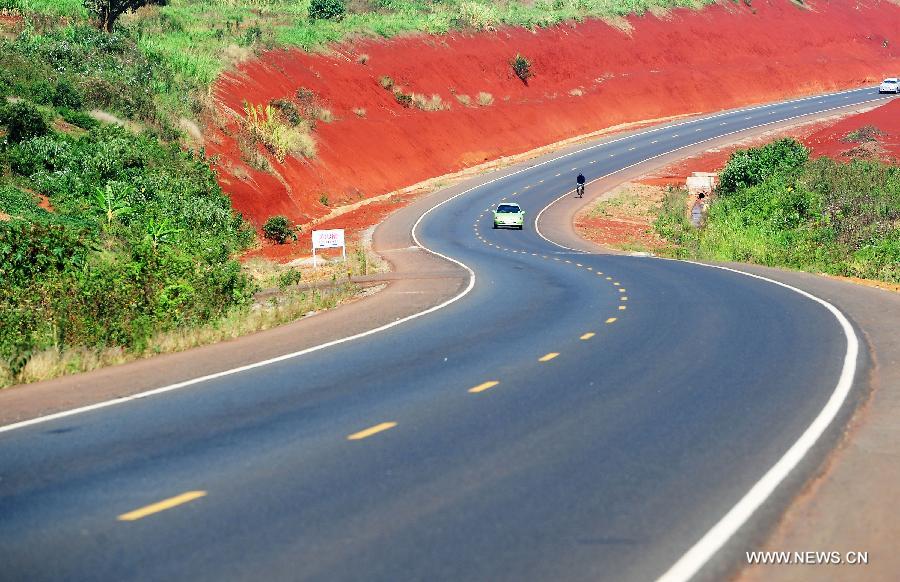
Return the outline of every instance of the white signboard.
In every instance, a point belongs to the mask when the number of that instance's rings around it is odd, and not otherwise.
[[[328,230],[312,231],[313,266],[316,267],[316,249],[341,248],[344,261],[346,261],[346,251],[344,229],[332,229]]]
[[[345,245],[344,229],[334,229],[330,230],[312,231],[312,241],[313,249],[322,249],[344,247]]]

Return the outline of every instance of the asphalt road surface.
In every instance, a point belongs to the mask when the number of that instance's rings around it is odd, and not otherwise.
[[[820,413],[840,376],[848,342],[835,316],[820,304],[778,285],[705,266],[640,257],[582,254],[554,245],[535,232],[534,216],[573,184],[579,170],[591,179],[679,147],[753,126],[877,98],[872,88],[723,114],[607,142],[503,178],[455,198],[424,216],[415,233],[423,245],[467,265],[476,275],[471,291],[444,309],[388,330],[334,347],[146,399],[0,433],[0,580],[651,580],[663,574],[760,479]],[[524,231],[492,230],[490,209],[503,199],[519,202],[528,213]],[[717,577],[734,565],[741,548],[731,543],[700,574]],[[762,522],[740,533],[749,539]]]

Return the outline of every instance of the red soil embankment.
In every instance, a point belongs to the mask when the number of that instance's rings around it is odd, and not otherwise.
[[[804,138],[803,142],[810,148],[814,157],[826,156],[838,160],[846,160],[859,155],[875,157],[890,163],[900,163],[900,99],[895,99],[885,105],[868,112],[846,118],[837,123],[827,126]],[[872,127],[876,132],[868,142],[865,138],[855,140],[853,134]]]
[[[853,158],[879,159],[887,163],[900,164],[900,99],[895,99],[875,109],[846,117],[837,121],[828,121],[807,125],[744,141],[725,148],[717,148],[693,157],[682,160],[638,180],[641,185],[684,187],[686,178],[694,172],[714,172],[722,169],[734,151],[762,145],[783,137],[792,137],[800,141],[809,148],[811,157],[829,157],[838,161],[848,161]],[[861,130],[867,137],[854,139],[854,133]],[[875,133],[866,132],[870,128],[874,128]]]
[[[213,92],[228,122],[225,128],[211,128],[206,151],[219,157],[220,182],[238,210],[257,225],[276,213],[303,224],[327,215],[330,208],[380,194],[491,159],[626,122],[716,110],[799,95],[876,83],[900,69],[900,6],[887,0],[860,0],[852,2],[810,1],[805,9],[787,0],[771,0],[747,6],[726,1],[701,11],[677,10],[662,19],[651,15],[628,18],[632,30],[625,32],[597,20],[533,31],[507,27],[496,32],[357,41],[337,46],[327,55],[291,50],[271,51],[217,80]],[[317,125],[318,156],[311,160],[290,158],[282,165],[270,157],[275,174],[252,169],[243,160],[236,138],[245,100],[257,104],[293,97],[301,86],[311,90],[337,119]],[[403,108],[378,82],[386,74],[408,92],[439,95],[450,110],[430,111]],[[530,59],[535,75],[527,85],[514,76],[508,61],[518,53]],[[476,104],[479,91],[492,94],[493,104],[484,107]],[[368,222],[345,214],[347,223]],[[465,95],[471,100],[468,107],[455,97]],[[353,112],[360,107],[366,110],[364,118]]]

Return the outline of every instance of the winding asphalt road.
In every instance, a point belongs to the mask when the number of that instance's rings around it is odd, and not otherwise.
[[[601,143],[506,176],[451,199],[424,216],[414,232],[423,245],[464,264],[476,274],[469,292],[439,311],[352,342],[148,398],[0,433],[0,580],[260,580],[653,580],[665,572],[740,500],[807,429],[829,400],[844,366],[849,342],[839,322],[826,307],[783,286],[706,266],[650,258],[579,253],[548,242],[534,229],[536,213],[571,186],[579,169],[592,179],[674,149],[752,126],[878,98],[871,88],[722,114]],[[717,577],[735,566],[744,541],[758,538],[806,475],[803,463],[749,524],[704,566],[701,577]],[[530,213],[524,231],[492,230],[488,209],[505,199],[517,201]]]

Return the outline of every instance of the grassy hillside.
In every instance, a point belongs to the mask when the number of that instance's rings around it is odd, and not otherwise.
[[[119,20],[118,33],[137,45],[143,55],[165,70],[165,80],[154,84],[155,91],[171,110],[188,113],[192,104],[185,94],[208,86],[223,69],[261,49],[279,46],[297,46],[311,51],[351,36],[374,36],[387,37],[418,32],[441,34],[453,30],[484,30],[503,25],[541,27],[589,17],[614,18],[651,11],[658,12],[678,7],[699,8],[715,0],[573,0],[492,2],[485,0],[355,0],[337,3],[344,6],[342,14],[329,18],[310,17],[310,0],[170,0],[167,6],[144,8]],[[58,17],[77,26],[88,17],[80,0],[0,0],[0,6],[38,17],[42,25],[44,17]]]
[[[826,158],[810,161],[806,148],[792,140],[781,140],[763,147],[736,152],[722,173],[718,196],[711,205],[704,229],[694,229],[685,218],[685,194],[679,190],[670,194],[655,225],[656,230],[674,245],[670,251],[677,256],[717,260],[740,261],[900,283],[900,168],[875,161],[855,160],[845,165]]]
[[[702,0],[596,0],[494,3],[480,0],[413,1],[405,0],[352,1],[336,13],[334,0],[310,1],[264,0],[171,0],[167,6],[150,6],[121,18],[110,33],[97,30],[80,0],[0,0],[0,386],[33,377],[24,374],[36,354],[55,354],[69,363],[52,373],[82,370],[86,364],[63,357],[72,350],[118,350],[127,355],[162,349],[151,340],[163,333],[181,333],[251,314],[249,306],[255,286],[234,256],[254,244],[255,234],[234,211],[221,190],[204,152],[187,149],[187,133],[209,105],[208,86],[224,68],[267,47],[292,46],[314,49],[352,35],[390,36],[417,31],[440,33],[453,29],[481,30],[500,25],[544,26],[572,18],[616,16],[678,6],[701,6]]]

